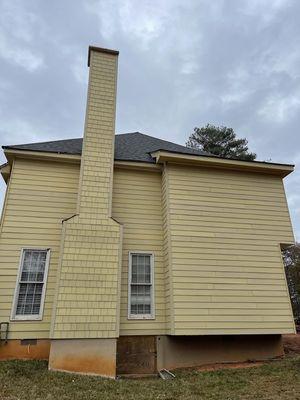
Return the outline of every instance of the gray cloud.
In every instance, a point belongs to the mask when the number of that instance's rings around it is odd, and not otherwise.
[[[184,2],[177,0],[91,0],[38,2],[34,1],[0,0],[0,136],[2,145],[82,136],[83,128],[87,80],[87,48],[89,44],[120,49],[118,90],[117,131],[124,132],[137,130],[183,144],[194,127],[209,123],[231,126],[241,136],[248,138],[250,149],[258,154],[259,159],[299,164],[300,160],[300,25],[300,2],[295,0],[225,0],[210,1],[189,0]],[[300,174],[297,170],[286,181],[286,188],[296,235],[300,239]]]

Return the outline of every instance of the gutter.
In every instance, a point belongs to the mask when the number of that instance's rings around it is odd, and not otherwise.
[[[158,150],[150,154],[156,161],[159,164],[166,162],[178,163],[188,165],[197,165],[199,166],[235,170],[253,172],[257,172],[280,176],[282,178],[294,171],[294,165],[290,164],[269,163],[262,161],[247,161],[234,159],[222,158],[217,156],[205,155],[192,155],[162,150]]]

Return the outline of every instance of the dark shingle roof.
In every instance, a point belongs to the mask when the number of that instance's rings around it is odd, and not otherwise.
[[[184,146],[163,140],[137,132],[132,133],[120,134],[115,136],[115,160],[144,162],[155,163],[150,153],[158,150],[162,150],[191,155],[209,155],[208,153],[198,150],[190,149]],[[70,139],[46,142],[7,146],[3,146],[3,149],[10,149],[58,153],[67,154],[80,155],[82,151],[82,138]]]

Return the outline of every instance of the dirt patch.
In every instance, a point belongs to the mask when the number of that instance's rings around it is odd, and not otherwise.
[[[198,371],[213,371],[223,369],[240,369],[258,367],[264,364],[264,362],[262,361],[258,361],[256,362],[249,362],[235,363],[221,364],[223,363],[218,364],[208,365],[204,365],[197,368]]]
[[[299,333],[297,334],[293,334],[283,335],[282,337],[285,354],[300,354],[300,335]]]

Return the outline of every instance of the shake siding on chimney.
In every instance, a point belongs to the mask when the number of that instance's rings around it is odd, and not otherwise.
[[[111,194],[113,174],[114,140],[116,94],[117,55],[91,50],[90,55],[90,74],[82,161],[77,210],[78,215],[65,222],[63,227],[60,272],[58,278],[56,300],[54,304],[51,334],[53,338],[110,338],[117,337],[119,332],[119,271],[121,248],[121,228],[119,224],[110,218],[111,210]]]
[[[83,157],[83,163],[81,173],[81,187],[79,197],[79,213],[88,217],[95,218],[106,217],[110,215],[111,211],[112,165],[113,165],[114,145],[115,116],[116,98],[117,56],[115,55],[92,51],[90,58],[90,71],[88,100],[86,118]]]

